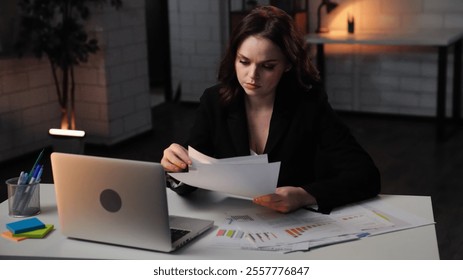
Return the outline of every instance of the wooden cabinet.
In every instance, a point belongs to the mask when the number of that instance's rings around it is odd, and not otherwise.
[[[258,5],[272,5],[282,9],[288,13],[293,18],[298,29],[304,34],[308,33],[308,15],[307,0],[262,0],[258,1],[242,0],[229,0],[229,21],[230,33],[234,28],[249,12],[251,10]]]

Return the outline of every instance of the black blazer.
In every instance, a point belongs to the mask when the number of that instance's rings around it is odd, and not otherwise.
[[[377,168],[370,157],[357,142],[350,133],[348,128],[342,123],[329,104],[325,92],[319,87],[314,86],[307,92],[296,91],[288,87],[278,86],[267,142],[264,151],[268,156],[270,162],[281,162],[278,186],[298,186],[302,187],[316,198],[320,212],[329,213],[334,207],[376,196],[380,190],[380,176]],[[218,85],[205,90],[201,98],[197,116],[187,144],[208,155],[217,158],[223,158],[250,155],[249,139],[244,101],[244,93],[229,106],[220,105]]]

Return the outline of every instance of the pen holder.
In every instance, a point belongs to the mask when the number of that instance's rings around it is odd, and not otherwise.
[[[26,184],[18,185],[18,177],[12,178],[6,181],[8,195],[9,215],[13,217],[27,217],[36,215],[40,213],[40,182],[35,182],[30,184]]]

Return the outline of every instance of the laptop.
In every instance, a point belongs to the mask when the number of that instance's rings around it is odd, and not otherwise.
[[[167,202],[165,173],[162,166],[157,163],[61,153],[51,153],[51,160],[60,227],[63,234],[68,237],[78,239],[132,247],[165,252],[171,252],[181,247],[213,226],[213,221],[176,216],[169,216]]]

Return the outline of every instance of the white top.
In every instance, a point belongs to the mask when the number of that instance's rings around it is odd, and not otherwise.
[[[55,225],[56,230],[52,232],[44,239],[29,239],[17,243],[0,237],[0,258],[30,257],[35,258],[57,258],[136,259],[258,259],[424,259],[439,259],[436,235],[434,225],[430,225],[366,238],[360,240],[343,243],[315,249],[308,252],[298,252],[287,254],[276,252],[263,252],[257,251],[216,248],[207,245],[207,237],[215,232],[215,228],[186,246],[173,253],[162,253],[70,239],[63,236],[60,232],[60,227],[58,219],[53,184],[41,184],[41,207],[42,213],[37,217],[45,223]],[[227,211],[246,208],[253,206],[251,201],[224,196],[219,193],[202,190],[197,190],[187,198],[181,197],[168,189],[168,199],[170,214],[210,219],[215,220],[216,226],[220,226],[226,216]],[[387,203],[405,210],[418,216],[433,220],[432,206],[430,197],[418,196],[381,196]],[[5,224],[19,219],[8,216],[8,202],[0,203],[0,223],[5,231]]]

